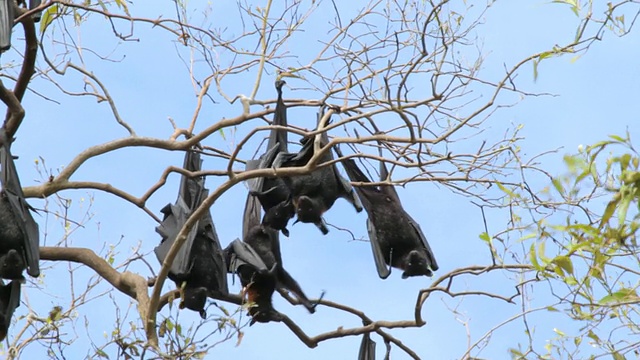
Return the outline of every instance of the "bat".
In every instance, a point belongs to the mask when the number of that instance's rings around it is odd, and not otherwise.
[[[290,198],[289,189],[281,178],[273,177],[274,178],[259,177],[247,180],[250,194],[257,196],[266,216],[263,220],[263,224],[277,230],[281,230],[285,236],[290,236],[287,228],[288,222],[294,215],[293,209],[287,201]],[[250,170],[256,169],[271,168],[276,157],[280,153],[288,151],[288,135],[286,130],[280,129],[273,129],[270,134],[266,152],[257,160],[251,160],[247,161],[245,169]],[[287,108],[282,99],[282,88],[286,83],[282,80],[278,80],[275,84],[278,96],[273,120],[272,124],[287,127]]]
[[[0,0],[0,52],[10,49],[11,45],[11,41],[12,29],[14,25],[14,17],[15,19],[14,10],[14,0]]]
[[[12,281],[5,285],[4,281],[0,280],[0,341],[2,341],[6,338],[13,314],[16,308],[20,306],[20,299],[21,285],[19,281]]]
[[[0,193],[0,278],[24,281],[23,272],[25,268],[30,276],[35,277],[40,276],[39,261],[39,228],[31,214],[31,207],[26,203],[25,199],[14,162],[14,158],[10,151],[10,144],[12,140],[8,139],[5,129],[0,129],[0,182],[2,186]]]
[[[298,216],[295,222],[312,223],[325,235],[329,231],[322,215],[330,209],[338,198],[343,198],[350,202],[358,212],[363,210],[362,204],[356,195],[350,183],[339,174],[335,164],[316,169],[309,174],[282,178],[290,190],[290,198],[286,201],[292,204],[288,206]],[[299,153],[290,153],[282,152],[277,155],[274,161],[274,167],[296,167],[305,166],[314,155],[314,138],[304,138],[300,141],[303,145]],[[319,159],[318,164],[333,160],[332,152],[328,151]],[[330,142],[327,133],[323,132],[320,139],[321,146],[325,146]],[[318,123],[322,119],[323,113],[323,108],[318,115]]]
[[[360,347],[358,358],[358,360],[375,360],[375,353],[376,343],[370,339],[370,334],[366,332],[363,336]]]
[[[404,270],[402,278],[424,275],[430,276],[439,268],[431,248],[418,223],[404,210],[399,197],[394,187],[389,185],[381,186],[362,186],[355,188],[368,215],[367,228],[377,270],[380,278],[385,279],[391,274],[391,266]],[[349,178],[355,182],[371,182],[356,164],[353,159],[343,159],[342,163]],[[380,162],[380,178],[383,182],[388,176],[388,172],[384,162]],[[336,146],[334,149],[339,157],[343,157],[342,152]]]
[[[216,297],[228,294],[228,287],[226,277],[227,268],[224,257],[210,212],[207,212],[190,231],[185,242],[179,251],[169,271],[169,278],[174,281],[180,290],[181,296],[180,309],[186,308],[198,312],[203,319],[207,316],[204,309],[207,297]],[[178,197],[175,204],[167,204],[161,211],[164,215],[163,220],[156,230],[162,237],[161,244],[154,249],[157,258],[162,263],[187,219],[208,195],[208,190],[204,187],[205,177],[189,178],[183,175],[181,181]],[[202,161],[198,152],[193,149],[186,152],[183,168],[192,172],[201,170]]]
[[[276,267],[267,268],[262,259],[251,246],[244,242],[236,239],[224,250],[226,259],[229,266],[228,271],[239,276],[242,285],[249,303],[251,304],[248,310],[249,314],[252,318],[250,325],[252,325],[256,322],[266,323],[271,321],[278,322],[283,321],[283,316],[273,308],[272,301],[272,296],[276,287]]]
[[[241,265],[246,265],[241,269],[239,265],[230,266],[230,272],[239,274],[242,284],[247,290],[250,302],[256,304],[255,308],[250,313],[254,321],[264,322],[281,320],[269,320],[275,316],[266,316],[276,311],[272,309],[271,300],[275,288],[289,291],[295,295],[299,301],[310,313],[314,313],[317,303],[312,304],[293,277],[284,269],[280,249],[278,231],[265,226],[260,221],[260,206],[255,196],[249,194],[247,198],[243,220],[243,244],[241,249],[236,244],[233,251],[242,261]]]

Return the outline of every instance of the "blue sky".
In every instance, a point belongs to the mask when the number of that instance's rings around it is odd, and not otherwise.
[[[575,152],[579,144],[590,144],[612,134],[622,134],[627,130],[637,139],[638,86],[638,34],[619,38],[605,32],[605,37],[574,63],[567,57],[547,60],[539,66],[539,76],[534,82],[532,65],[524,66],[517,79],[524,90],[558,95],[527,98],[513,107],[498,111],[486,122],[487,130],[472,141],[491,140],[507,128],[523,124],[521,148],[525,158],[556,148],[558,152],[542,157],[542,167],[554,174],[563,174],[562,155]],[[92,16],[75,40],[100,53],[111,53],[120,63],[106,63],[86,52],[85,62],[108,87],[126,121],[136,128],[139,135],[167,138],[172,131],[168,118],[186,128],[197,100],[184,63],[175,54],[187,54],[170,34],[135,25],[137,42],[116,44],[105,20]],[[324,237],[312,225],[300,224],[291,227],[291,237],[281,239],[283,263],[311,298],[326,290],[326,299],[360,309],[374,320],[404,320],[412,317],[417,291],[428,286],[432,280],[425,277],[402,280],[397,270],[385,281],[378,279],[368,242],[350,240],[349,234],[334,229]],[[87,147],[125,136],[125,131],[115,123],[105,103],[97,103],[94,99],[65,96],[43,80],[35,80],[31,87],[59,103],[28,93],[23,103],[28,112],[13,147],[24,186],[35,185],[39,176],[33,161],[41,156],[54,172]],[[486,56],[482,73],[493,80],[502,76],[502,71],[524,57],[572,39],[578,20],[567,7],[540,1],[522,2],[502,1],[490,8],[477,30],[475,44]],[[420,183],[398,188],[406,209],[420,223],[441,265],[436,277],[459,267],[489,262],[489,254],[478,235],[485,230],[480,210],[467,199],[440,185]],[[452,299],[435,293],[424,306],[423,317],[428,323],[421,328],[388,331],[425,359],[458,359],[467,347],[466,321],[473,342],[497,324],[522,311],[520,307],[478,297]],[[104,193],[81,190],[61,193],[74,200],[69,217],[78,221],[88,209],[91,196],[94,200],[89,211],[94,215],[83,227],[68,235],[72,245],[101,250],[119,242],[116,263],[125,259],[139,242],[143,253],[149,253],[158,242],[154,221],[136,207]],[[309,350],[283,324],[269,323],[246,328],[242,343],[236,347],[234,339],[213,348],[210,357],[252,359],[351,359],[356,357],[360,340],[359,336],[326,341]],[[118,151],[89,160],[71,179],[104,181],[138,196],[157,181],[165,167],[181,165],[183,153],[136,148]],[[87,354],[85,318],[89,321],[89,337],[99,345],[113,327],[111,299],[104,297],[78,308],[74,327],[64,328],[70,338],[79,339],[67,349],[76,358]],[[30,289],[26,298],[40,317],[44,317],[53,305],[69,306],[67,291],[71,285],[81,292],[92,273],[80,270],[71,284],[66,264],[58,264],[55,269],[45,270],[41,285],[43,293]],[[275,295],[274,306],[291,317],[311,336],[341,327],[360,326],[359,318],[321,306],[313,316],[301,307],[293,307]],[[242,211],[246,190],[242,184],[225,193],[211,209],[222,246],[240,236]],[[508,358],[507,349],[525,341],[521,321],[497,330],[479,358]],[[328,223],[351,228],[357,237],[366,237],[365,213],[356,214],[348,203],[340,199],[326,217]],[[458,290],[485,289],[508,295],[514,290],[504,276],[498,273],[457,282]],[[555,335],[553,328],[575,328],[563,318],[544,312],[532,317],[538,347]],[[205,103],[197,130],[240,113],[240,105]],[[146,206],[157,214],[166,203],[175,201],[179,176],[172,175],[169,182],[151,198]],[[45,245],[53,245],[63,237],[59,220],[43,214],[39,219]],[[308,30],[289,51],[303,59],[325,34]],[[154,14],[175,15],[172,1],[161,1],[150,10],[146,4],[131,6],[132,13],[150,17]],[[212,135],[207,144],[227,150],[243,137],[244,126],[236,137],[231,131]],[[489,234],[502,230],[508,220],[506,211],[487,211]],[[213,13],[219,27],[232,26],[237,12],[216,4]],[[289,121],[311,128],[316,115],[308,109],[290,111]],[[323,95],[295,89],[305,86],[291,79],[284,98],[314,98]],[[273,78],[265,74],[258,99],[274,99]],[[240,81],[224,82],[227,94],[250,93],[250,86]],[[47,347],[34,344],[23,355],[45,357]],[[81,88],[80,76],[72,75],[62,81],[77,90]],[[126,309],[129,303],[128,297],[114,291],[112,299]],[[217,168],[225,163],[207,157],[204,168]],[[130,269],[150,277],[147,267],[137,262]],[[212,190],[223,180],[209,177],[206,185]],[[182,313],[183,327],[199,318]],[[160,268],[152,252],[146,258],[156,271]],[[379,359],[384,355],[384,344],[376,334]],[[393,348],[392,359],[408,358],[401,350]],[[543,301],[548,293],[532,293],[533,302]],[[328,21],[321,12],[310,20],[319,24]],[[533,185],[540,189],[547,185],[545,179],[535,178]],[[205,6],[189,3],[194,17]],[[344,6],[340,11],[344,21],[352,10]],[[25,323],[23,318],[13,326],[11,336]],[[44,208],[44,200],[31,200],[35,207]],[[102,284],[93,294],[109,289]],[[251,81],[256,73],[242,74]],[[241,155],[245,158],[253,153],[252,148]],[[136,319],[133,307],[129,318]],[[240,289],[238,280],[232,289]],[[169,313],[166,308],[158,318]],[[22,36],[18,29],[13,37]]]

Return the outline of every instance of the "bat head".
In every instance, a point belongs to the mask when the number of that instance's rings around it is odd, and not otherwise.
[[[23,256],[15,249],[11,249],[5,254],[0,256],[0,277],[5,279],[18,280],[24,280],[22,273],[26,266]]]
[[[282,230],[285,235],[288,236],[288,231],[286,228],[290,219],[295,215],[294,207],[291,201],[284,201],[266,211],[263,217],[262,221],[262,225],[267,226],[275,230]]]
[[[251,327],[255,322],[266,323],[273,321],[276,322],[280,322],[283,320],[283,316],[277,311],[271,307],[264,307],[254,306],[249,309],[249,314],[252,318],[250,325]]]
[[[407,255],[404,266],[404,271],[401,278],[405,279],[412,276],[419,276],[423,275],[431,277],[433,274],[430,268],[425,254],[417,250],[413,250]]]
[[[295,211],[298,219],[297,220],[301,222],[308,223],[319,223],[323,221],[321,221],[323,212],[322,207],[316,199],[311,198],[307,196],[300,196],[297,200],[295,205]]]
[[[185,287],[184,292],[184,297],[180,303],[179,306],[180,309],[187,308],[194,311],[198,312],[204,320],[207,317],[206,312],[204,309],[207,297],[207,289],[204,287],[190,288],[192,287]]]

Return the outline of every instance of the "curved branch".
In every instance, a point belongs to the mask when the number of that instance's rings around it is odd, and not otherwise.
[[[92,250],[84,248],[60,247],[40,247],[40,256],[41,260],[63,261],[69,261],[83,264],[89,267],[113,286],[120,291],[137,301],[138,310],[142,320],[147,318],[147,309],[149,301],[149,296],[147,286],[147,281],[140,275],[126,271],[121,273],[115,270],[103,259],[97,255]]]

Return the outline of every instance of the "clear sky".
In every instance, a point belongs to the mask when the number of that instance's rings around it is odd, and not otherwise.
[[[518,77],[520,89],[556,95],[527,98],[513,107],[499,110],[483,125],[489,127],[473,141],[493,140],[508,128],[523,124],[521,146],[524,157],[559,149],[541,158],[542,167],[553,174],[563,174],[562,155],[575,152],[580,144],[589,144],[628,129],[634,138],[640,136],[637,117],[640,70],[638,65],[640,35],[633,33],[621,39],[606,32],[603,39],[575,62],[568,57],[543,61],[535,82],[531,65],[524,67]],[[101,61],[87,50],[85,62],[103,80],[115,100],[122,117],[141,135],[167,138],[172,131],[168,117],[184,128],[189,124],[197,100],[185,64],[175,53],[186,54],[171,35],[145,26],[135,25],[135,42],[122,42],[117,47],[108,23],[94,14],[74,40],[101,54],[112,52],[118,63]],[[431,280],[425,277],[402,280],[397,270],[386,281],[378,278],[368,242],[351,240],[350,234],[332,228],[328,236],[323,236],[310,224],[290,226],[291,238],[281,238],[283,263],[311,298],[326,290],[326,299],[360,309],[374,320],[411,320],[418,290],[427,287]],[[87,147],[127,135],[115,122],[106,104],[87,98],[65,96],[49,83],[36,78],[31,87],[47,99],[30,92],[23,102],[28,112],[13,148],[24,187],[42,181],[33,161],[41,157],[54,173]],[[502,76],[503,69],[529,55],[569,41],[574,35],[578,20],[567,7],[542,1],[498,1],[483,17],[483,23],[475,31],[474,43],[486,56],[481,74],[493,80]],[[485,230],[480,211],[469,199],[433,183],[418,183],[398,189],[406,209],[420,223],[441,265],[436,277],[459,267],[489,263],[489,253],[478,235]],[[521,311],[521,304],[513,305],[479,297],[455,298],[434,294],[424,306],[423,317],[428,323],[421,328],[388,331],[425,359],[457,359],[468,346],[467,331],[473,342],[494,326]],[[153,229],[157,224],[141,210],[113,196],[93,191],[79,190],[60,193],[62,197],[73,199],[69,217],[79,222],[87,211],[94,215],[68,236],[71,245],[103,251],[118,243],[116,263],[123,261],[138,244],[155,271],[160,267],[151,251],[160,239]],[[267,359],[354,359],[357,354],[361,337],[350,337],[322,342],[316,349],[308,349],[283,324],[271,323],[248,327],[239,347],[233,339],[212,349],[210,358]],[[137,148],[118,151],[89,160],[71,179],[107,182],[139,197],[158,180],[164,167],[182,165],[182,153]],[[113,302],[121,305],[123,318],[135,320],[136,312],[125,295],[113,291],[110,296],[91,301],[78,308],[73,327],[64,327],[68,337],[78,339],[67,349],[74,359],[86,355],[88,339],[102,345],[113,328]],[[66,264],[57,264],[55,271],[45,264],[39,290],[30,288],[26,298],[41,318],[55,305],[69,307],[68,288],[84,291],[92,273],[83,270],[70,282]],[[313,316],[274,295],[274,307],[294,319],[309,336],[343,327],[360,326],[359,318],[321,306]],[[241,216],[247,189],[240,184],[223,195],[211,209],[222,247],[241,235]],[[507,349],[525,341],[521,321],[497,330],[478,357],[490,359],[508,358]],[[356,214],[348,203],[340,199],[325,218],[330,224],[351,229],[357,238],[366,238],[365,213]],[[554,337],[553,328],[575,329],[564,317],[548,313],[532,315],[537,346]],[[483,289],[511,295],[513,286],[499,273],[458,282],[459,290]],[[241,113],[240,104],[205,104],[198,129]],[[130,4],[131,13],[145,17],[174,16],[176,10],[171,0]],[[175,173],[167,184],[151,198],[146,206],[157,214],[164,205],[175,200],[179,178]],[[303,57],[317,48],[325,33],[309,30],[289,48],[291,55]],[[62,239],[60,220],[44,214],[38,217],[45,245],[52,246]],[[214,6],[210,16],[230,32],[237,31],[235,3]],[[264,124],[255,122],[234,132],[213,135],[207,144],[229,150],[251,127]],[[488,211],[489,234],[503,230],[508,218],[507,211]],[[305,86],[291,79],[284,98],[320,98],[323,94],[295,89]],[[311,127],[316,116],[312,111],[296,109],[288,119],[298,125]],[[250,93],[252,83],[224,82],[226,94]],[[258,99],[274,99],[273,78],[265,75]],[[34,344],[25,351],[24,358],[42,358],[48,346]],[[207,2],[189,2],[189,14],[197,18]],[[61,81],[80,91],[81,78],[74,74]],[[152,274],[140,261],[129,267],[146,277]],[[199,322],[196,315],[181,314],[183,327]],[[319,24],[330,20],[322,11],[309,20]],[[354,9],[341,2],[340,9],[344,21]],[[218,168],[223,162],[206,158],[204,168]],[[374,334],[380,359],[384,354],[384,343]],[[219,178],[208,178],[207,185],[211,190],[223,181]],[[392,359],[408,358],[401,350],[393,347]],[[541,189],[549,184],[536,177],[533,185]],[[24,323],[22,318],[12,327],[11,338]],[[532,303],[544,298],[547,294],[533,293]],[[102,284],[91,293],[97,295],[109,288]],[[32,200],[34,207],[43,208],[46,201]],[[205,72],[207,67],[195,65],[198,72]],[[14,38],[23,36],[21,30],[14,31]],[[243,152],[245,158],[252,155],[253,149]],[[239,292],[237,279],[231,289]],[[15,55],[2,56],[3,63]],[[169,313],[166,307],[158,319]],[[16,313],[24,315],[24,305]]]

